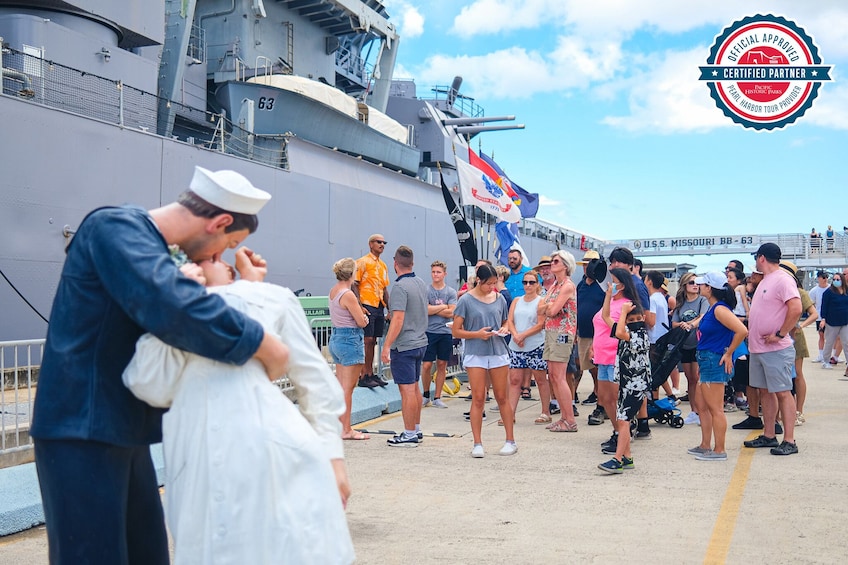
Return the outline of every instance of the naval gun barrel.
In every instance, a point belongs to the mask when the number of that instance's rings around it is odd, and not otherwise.
[[[465,126],[457,127],[455,131],[459,134],[467,134],[471,135],[482,132],[521,129],[525,128],[525,124],[518,124],[516,125],[503,125],[481,126]]]
[[[447,118],[441,121],[445,125],[461,126],[466,125],[473,125],[481,123],[499,121],[510,121],[515,120],[515,115],[509,115],[507,116],[484,117],[472,118]]]

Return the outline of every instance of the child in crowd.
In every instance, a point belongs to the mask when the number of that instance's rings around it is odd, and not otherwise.
[[[650,360],[649,355],[650,343],[644,321],[644,309],[637,303],[629,301],[622,305],[620,319],[626,320],[624,324],[613,321],[609,314],[609,306],[607,301],[604,308],[604,320],[612,329],[612,335],[619,340],[615,361],[615,379],[619,384],[618,400],[614,423],[618,438],[615,456],[607,462],[599,464],[598,468],[607,473],[620,474],[625,469],[634,469],[634,464],[630,448],[631,441],[630,422],[637,414],[650,389]]]

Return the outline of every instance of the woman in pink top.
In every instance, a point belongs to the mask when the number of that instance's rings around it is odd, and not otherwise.
[[[593,317],[594,335],[592,349],[593,360],[598,369],[598,385],[597,390],[598,404],[603,410],[613,425],[613,435],[603,446],[604,453],[614,454],[616,452],[618,433],[615,429],[614,417],[617,409],[618,395],[618,383],[615,379],[615,361],[619,340],[613,335],[611,326],[604,321],[605,312],[614,323],[619,321],[623,305],[628,302],[641,305],[631,274],[627,270],[620,268],[609,269],[611,281],[607,288],[604,305]]]
[[[333,328],[329,343],[330,352],[336,365],[335,373],[344,391],[346,406],[345,412],[339,418],[343,427],[342,438],[348,440],[369,440],[369,435],[351,429],[350,419],[353,390],[357,383],[364,361],[364,333],[362,329],[368,324],[368,317],[351,289],[356,263],[352,258],[343,258],[332,266],[338,282],[329,291],[329,308]]]

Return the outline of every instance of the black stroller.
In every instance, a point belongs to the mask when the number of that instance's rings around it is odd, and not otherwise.
[[[669,329],[667,333],[657,340],[654,353],[651,358],[651,391],[658,390],[681,360],[681,346],[692,330],[688,330],[678,327]],[[674,428],[683,427],[684,421],[679,410],[673,401],[667,398],[658,400],[654,400],[649,397],[647,403],[648,416],[661,424],[667,424]]]

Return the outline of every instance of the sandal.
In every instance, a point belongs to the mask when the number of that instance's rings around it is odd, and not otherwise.
[[[544,424],[548,424],[552,422],[552,417],[546,414],[542,414],[534,420],[534,423],[538,425]]]
[[[524,400],[533,400],[531,393],[531,391],[529,387],[521,387],[521,398]]]
[[[345,440],[366,440],[370,439],[370,435],[353,429],[350,435],[344,436],[343,434],[342,439]]]
[[[577,423],[569,424],[566,420],[560,419],[555,423],[547,428],[552,432],[577,432]]]
[[[498,426],[504,426],[503,420],[501,419],[499,419],[497,423]],[[515,419],[514,422],[515,424]]]

